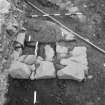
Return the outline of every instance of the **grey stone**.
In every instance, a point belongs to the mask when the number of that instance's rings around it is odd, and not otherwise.
[[[9,73],[13,78],[22,79],[28,79],[31,73],[31,68],[27,65],[18,61],[13,61],[11,64],[9,71]]]
[[[73,79],[78,81],[82,81],[85,77],[85,75],[84,71],[85,71],[89,68],[87,66],[73,62],[72,61],[68,63],[70,64],[57,72],[57,75],[59,79]]]
[[[23,45],[24,45],[25,37],[25,32],[22,32],[18,34],[17,37],[16,41]]]
[[[23,55],[19,57],[18,60],[18,61],[23,62],[29,65],[31,65],[35,63],[36,59],[35,55]]]
[[[68,51],[68,48],[59,44],[58,42],[56,45],[56,51],[57,53],[61,53],[65,54],[66,53],[67,55]]]
[[[63,40],[70,41],[75,40],[75,38],[74,34],[73,34],[70,32],[61,27],[62,28],[60,28],[62,32],[62,37],[65,39]]]
[[[55,54],[54,50],[53,49],[50,45],[46,45],[45,48],[45,56],[46,56],[45,60],[50,61],[52,61]]]
[[[40,65],[36,70],[35,79],[44,79],[55,78],[56,77],[55,72],[55,68],[52,62],[46,61],[42,61],[41,63],[40,61]]]
[[[71,51],[70,52],[71,55],[74,56],[83,56],[87,57],[87,52],[86,54],[87,48],[84,46],[79,46],[77,47],[73,47],[75,48]]]
[[[88,64],[86,50],[88,49],[85,47],[76,47],[70,52],[71,56],[72,57],[66,58],[64,58],[60,60],[60,64],[65,66],[67,66],[57,72],[58,77],[61,79],[74,79],[80,81],[82,81],[85,77],[85,75],[88,71]]]

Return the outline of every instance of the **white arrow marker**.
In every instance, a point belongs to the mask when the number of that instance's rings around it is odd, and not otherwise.
[[[37,102],[36,97],[37,93],[38,92],[34,91],[34,104]]]

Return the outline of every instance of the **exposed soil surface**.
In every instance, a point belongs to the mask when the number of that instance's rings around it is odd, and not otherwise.
[[[85,46],[89,49],[87,51],[89,66],[89,74],[87,75],[92,75],[93,77],[94,78],[84,80],[84,81],[80,83],[76,81],[72,80],[60,80],[56,79],[46,80],[33,80],[35,81],[27,80],[17,80],[10,77],[9,79],[9,83],[8,94],[7,93],[8,100],[6,105],[34,105],[33,100],[34,96],[34,92],[36,89],[37,93],[37,98],[38,102],[37,105],[105,105],[105,82],[104,84],[105,78],[105,68],[104,64],[105,62],[105,58],[104,54],[101,53],[92,47],[88,45],[82,41],[77,38],[76,39],[75,45],[77,46],[80,45]],[[59,20],[67,26],[74,30],[75,31],[82,34],[85,38],[88,38],[93,42],[99,46],[105,49],[105,37],[104,33],[105,33],[104,27],[105,23],[104,22],[105,14],[103,10],[104,10],[104,7],[103,7],[99,5],[105,5],[105,4],[104,0],[99,0],[101,1],[95,0],[85,0],[86,4],[88,4],[88,9],[86,12],[87,15],[99,12],[102,18],[102,22],[97,25],[94,25],[98,28],[95,28],[95,30],[96,31],[92,30],[93,33],[90,34],[86,27],[87,27],[86,24],[82,24],[73,19],[69,17],[63,17],[60,19]],[[60,10],[56,8],[56,9],[51,8],[49,7],[43,6],[40,4],[36,2],[33,2],[39,7],[47,11],[48,12],[56,12],[54,11],[59,12]],[[30,7],[26,13],[27,15],[31,10]],[[98,36],[92,36],[94,32],[96,33],[94,34],[98,34]],[[33,13],[37,13],[39,11],[35,11],[34,9]],[[27,50],[28,53],[33,53],[29,51],[31,50]],[[101,31],[97,30],[101,27]],[[73,42],[68,43],[71,45],[72,43]],[[96,9],[96,8],[98,8],[97,12]],[[85,26],[85,29],[82,27]],[[101,7],[103,8],[101,9],[100,7]],[[45,18],[44,18],[45,20],[47,19]],[[91,8],[89,7],[92,6]],[[79,27],[80,29],[77,28]],[[31,1],[33,0],[29,0]]]

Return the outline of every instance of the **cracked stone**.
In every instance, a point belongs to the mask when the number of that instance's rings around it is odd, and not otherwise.
[[[53,63],[48,61],[42,61],[41,63],[40,61],[40,66],[37,68],[35,76],[36,79],[42,79],[55,78],[56,77],[55,72],[55,68]]]
[[[69,53],[73,56],[72,57],[66,58],[60,60],[60,64],[65,66],[67,67],[62,68],[64,69],[59,70],[57,74],[60,79],[74,79],[80,81],[82,81],[85,77],[85,75],[88,71],[88,64],[86,50],[87,50],[86,47],[76,47]]]
[[[28,79],[31,73],[31,68],[27,65],[23,63],[17,61],[13,61],[11,64],[10,68],[9,69],[9,73],[11,76],[11,77],[19,79]]]
[[[57,72],[57,75],[59,79],[73,79],[78,81],[82,81],[85,77],[85,75],[84,71],[85,71],[89,68],[87,66],[73,62],[71,61],[68,66],[65,67]]]

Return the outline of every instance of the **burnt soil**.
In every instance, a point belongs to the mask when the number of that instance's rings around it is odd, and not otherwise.
[[[9,77],[9,81],[8,94],[7,93],[8,100],[6,104],[7,105],[34,105],[33,103],[34,93],[35,89],[37,92],[37,99],[38,103],[36,105],[105,105],[105,65],[104,67],[105,59],[105,55],[98,51],[94,48],[88,45],[82,41],[77,38],[76,39],[75,46],[81,45],[82,46],[86,46],[87,48],[87,53],[89,65],[89,74],[87,75],[92,75],[93,77],[94,78],[84,80],[80,83],[76,81],[72,80],[60,80],[56,79],[44,80],[33,80],[35,81],[27,80],[19,80]],[[92,3],[97,6],[98,6],[97,3],[101,5],[103,0],[98,1],[96,0],[92,0],[90,1],[88,0],[88,3]],[[86,34],[85,33],[85,37],[90,39],[97,44],[99,41],[96,37],[94,40],[93,36],[89,36]],[[104,44],[104,34],[103,36],[104,31],[102,31],[102,35],[100,41],[102,42],[99,46],[105,49]],[[41,5],[37,3],[37,7],[38,6],[47,10],[50,9],[52,10],[50,11],[56,11],[51,8],[44,6],[44,7]],[[79,24],[74,22],[69,19],[70,22],[72,22],[72,26],[71,24],[70,27],[75,30],[75,26]],[[30,50],[27,50],[29,54],[30,52],[31,54]],[[100,25],[103,26],[104,22]],[[72,43],[73,42],[68,43],[71,45]],[[36,13],[36,11],[33,12]]]

